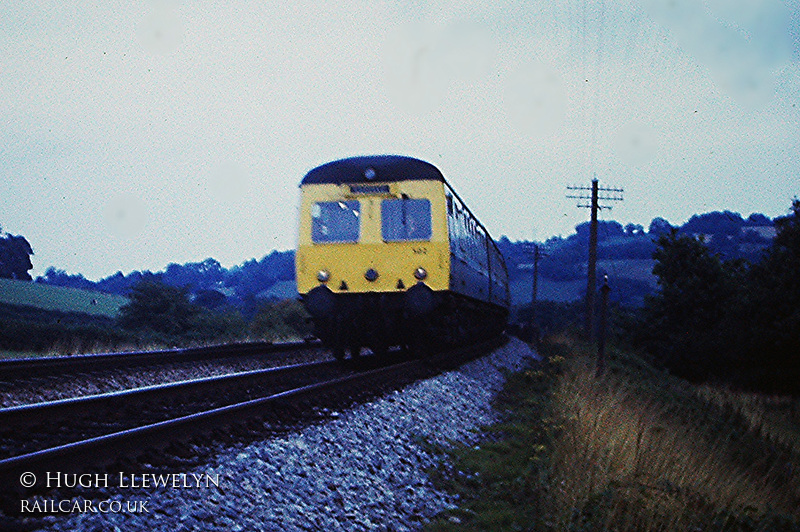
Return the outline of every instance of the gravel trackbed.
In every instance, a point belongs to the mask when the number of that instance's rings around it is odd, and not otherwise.
[[[479,428],[495,420],[491,400],[504,383],[504,370],[518,371],[537,355],[522,341],[515,338],[489,355],[445,373],[333,416],[328,420],[292,433],[221,453],[207,467],[178,472],[185,482],[147,489],[130,489],[131,479],[121,489],[117,478],[109,477],[108,497],[102,511],[78,512],[46,518],[46,526],[39,530],[91,532],[110,531],[289,531],[418,530],[435,514],[458,504],[450,495],[436,491],[425,472],[441,459],[425,450],[422,440],[446,446],[453,441],[473,443],[480,439]]]

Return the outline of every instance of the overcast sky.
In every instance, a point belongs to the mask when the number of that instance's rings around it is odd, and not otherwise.
[[[310,168],[334,159],[361,154],[394,153],[419,157],[437,165],[494,237],[540,240],[569,233],[589,215],[566,197],[566,185],[588,185],[595,175],[603,186],[623,187],[625,200],[601,216],[646,226],[656,215],[681,224],[695,213],[716,210],[784,215],[800,189],[800,9],[798,0],[709,0],[597,1],[255,2],[201,2],[2,2],[0,9],[0,225],[5,232],[25,235],[34,249],[34,276],[53,266],[96,280],[118,271],[161,270],[169,263],[217,258],[225,267],[296,245],[299,181]]]

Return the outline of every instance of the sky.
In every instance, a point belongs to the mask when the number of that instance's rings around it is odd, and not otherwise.
[[[215,258],[228,267],[296,246],[300,180],[309,169],[332,160],[356,155],[393,153],[417,157],[435,164],[493,236],[525,241],[569,234],[590,215],[568,196],[567,185],[586,186],[596,177],[601,186],[624,188],[624,200],[601,212],[601,218],[647,226],[655,216],[679,225],[696,213],[723,210],[774,217],[786,214],[800,187],[800,0],[659,0],[469,1],[213,2],[209,1],[61,2],[11,0],[0,5],[0,222],[3,231],[25,236],[33,247],[34,277],[52,266],[96,280],[121,271],[165,269],[166,265]]]

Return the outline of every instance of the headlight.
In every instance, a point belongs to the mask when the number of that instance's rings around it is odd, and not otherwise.
[[[416,279],[421,281],[427,278],[427,272],[424,268],[420,267],[418,267],[414,272],[414,276]]]
[[[319,282],[323,283],[327,282],[330,278],[330,273],[326,270],[322,269],[324,270],[320,270],[317,274],[317,278]]]
[[[379,275],[377,271],[374,269],[370,268],[365,272],[364,276],[367,281],[372,282],[376,281]]]

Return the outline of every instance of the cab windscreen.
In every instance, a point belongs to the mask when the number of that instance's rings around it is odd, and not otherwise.
[[[311,210],[312,222],[312,242],[317,243],[340,243],[355,242],[359,241],[360,225],[360,205],[358,200],[350,200],[348,201],[320,202],[314,203]]]
[[[431,223],[431,205],[429,199],[386,199],[381,202],[382,236],[384,241],[389,242],[418,240],[430,240],[432,234]]]

